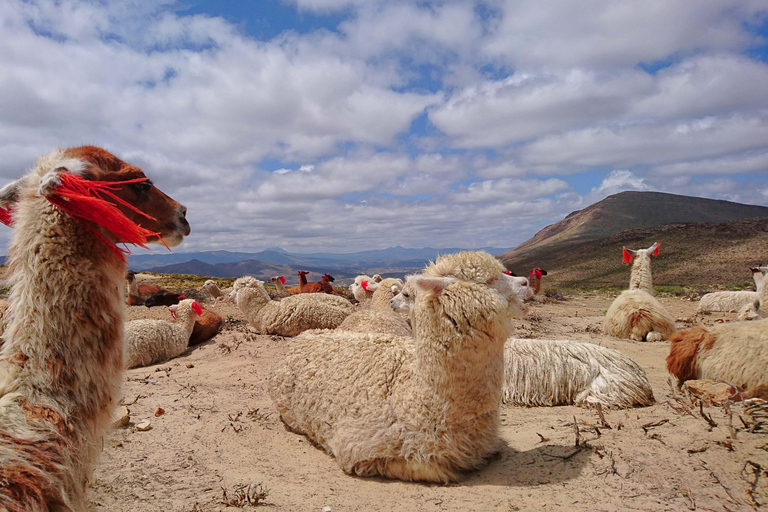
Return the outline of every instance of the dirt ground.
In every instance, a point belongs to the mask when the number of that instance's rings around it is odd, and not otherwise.
[[[708,406],[703,410],[718,425],[712,428],[694,406],[687,413],[672,396],[665,365],[668,343],[638,343],[602,335],[603,315],[614,297],[595,293],[568,297],[562,301],[534,302],[527,317],[517,322],[516,336],[587,341],[623,351],[645,368],[658,403],[651,407],[605,412],[605,427],[595,410],[574,407],[526,408],[503,406],[500,454],[481,470],[467,474],[464,481],[450,485],[433,485],[348,476],[341,471],[335,460],[283,426],[266,391],[267,378],[292,340],[256,334],[242,322],[242,315],[231,302],[209,302],[204,304],[230,320],[216,338],[167,363],[127,371],[122,401],[130,408],[131,423],[107,436],[90,494],[94,511],[208,511],[252,509],[244,494],[260,497],[257,508],[297,511],[379,511],[402,510],[437,511],[616,510],[671,511],[697,510],[734,511],[768,509],[768,435],[748,433],[739,418],[743,406],[732,404],[734,437],[724,408]],[[681,326],[735,319],[735,313],[692,318],[698,304],[677,298],[660,298]],[[130,307],[126,318],[167,317],[166,308],[150,308]],[[151,430],[138,432],[135,424],[151,419]],[[573,420],[580,426],[578,448]]]

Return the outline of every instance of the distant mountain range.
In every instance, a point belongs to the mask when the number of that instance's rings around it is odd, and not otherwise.
[[[648,247],[655,241],[661,242],[661,256],[653,261],[654,284],[697,284],[730,283],[750,280],[749,266],[768,261],[768,207],[655,192],[623,192],[609,197],[582,210],[571,213],[564,219],[543,229],[530,239],[498,257],[507,267],[522,275],[536,265],[549,271],[547,279],[551,284],[592,288],[603,286],[627,286],[630,270],[621,264],[621,249],[623,245],[635,249]]]
[[[401,275],[418,271],[429,261],[434,259],[439,255],[465,250],[458,248],[434,248],[410,249],[397,246],[389,249],[364,251],[352,253],[326,253],[292,254],[278,248],[270,249],[255,253],[220,251],[140,255],[129,257],[129,266],[132,270],[179,274],[192,274],[215,277],[239,277],[245,275],[252,275],[262,280],[274,275],[284,275],[290,284],[297,280],[297,270],[309,270],[316,278],[325,273],[331,273],[342,284],[362,273],[396,274]],[[500,254],[507,249],[492,247],[476,248],[494,254]]]

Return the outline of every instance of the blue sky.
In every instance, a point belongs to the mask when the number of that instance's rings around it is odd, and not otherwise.
[[[768,4],[763,0],[648,0],[567,2],[509,1],[290,0],[234,1],[81,1],[9,0],[0,4],[0,186],[23,173],[38,157],[58,147],[97,143],[144,169],[162,189],[188,206],[193,233],[178,250],[256,250],[278,246],[296,252],[328,251],[345,252],[390,247],[513,247],[569,213],[623,190],[651,190],[768,205]]]

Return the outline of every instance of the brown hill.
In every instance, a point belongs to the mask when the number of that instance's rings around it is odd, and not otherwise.
[[[655,241],[661,242],[661,256],[653,262],[654,283],[662,285],[686,285],[729,284],[749,281],[751,276],[747,267],[768,261],[768,208],[728,202],[649,192],[626,192],[612,196],[581,211],[572,213],[562,221],[545,228],[530,240],[499,257],[506,266],[521,275],[535,265],[549,270],[547,281],[552,285],[579,287],[627,286],[630,269],[621,264],[621,247],[625,246],[636,249],[648,247]]]

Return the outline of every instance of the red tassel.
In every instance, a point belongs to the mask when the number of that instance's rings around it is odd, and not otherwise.
[[[101,196],[107,196],[111,199],[150,219],[155,220],[129,203],[115,195],[112,191],[119,190],[121,185],[142,182],[148,178],[142,178],[118,182],[88,181],[78,175],[67,173],[60,173],[61,184],[55,188],[55,195],[47,196],[48,201],[75,217],[92,222],[112,232],[122,243],[138,245],[145,248],[148,236],[156,236],[168,247],[162,239],[159,234],[141,227],[126,217],[117,207],[114,203]],[[86,226],[94,235],[125,262],[125,255],[131,252],[127,249],[119,248],[113,243],[108,240],[92,226]]]
[[[284,277],[285,276],[279,276],[279,278],[278,278],[282,284],[285,284],[286,280]]]
[[[361,280],[361,285],[364,290],[364,291],[368,292],[368,282],[367,280],[363,280],[362,282]]]
[[[659,255],[660,249],[660,243],[659,243],[656,248],[652,254],[652,256],[657,257]]]
[[[9,205],[8,208],[0,208],[0,221],[7,226],[12,227],[13,219],[13,210],[12,205]]]
[[[169,311],[171,314],[172,318],[174,322],[177,320],[177,314],[175,310],[171,309],[169,309]]]
[[[203,311],[200,305],[197,301],[193,301],[190,306],[193,311],[199,316],[201,316]]]
[[[632,261],[632,255],[628,252],[626,248],[623,248],[623,263],[627,265],[629,265]]]

